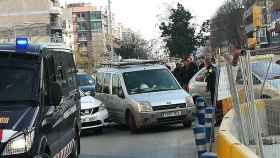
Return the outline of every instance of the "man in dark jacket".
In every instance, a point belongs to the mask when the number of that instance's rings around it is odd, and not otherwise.
[[[207,91],[209,91],[211,96],[211,101],[213,105],[214,103],[215,92],[216,80],[216,69],[213,65],[210,59],[206,59],[206,64],[207,68],[206,77],[207,87]]]

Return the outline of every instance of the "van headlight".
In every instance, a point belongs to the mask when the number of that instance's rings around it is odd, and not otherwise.
[[[138,108],[139,112],[152,112],[153,111],[152,106],[149,102],[145,101],[141,101],[140,103],[139,101]]]
[[[7,144],[2,154],[2,156],[6,156],[11,155],[20,154],[28,152],[31,148],[33,142],[34,134],[34,130],[26,134],[22,134],[10,140]]]
[[[194,102],[192,96],[187,96],[185,100],[186,100],[186,106],[194,106]]]
[[[104,104],[102,104],[104,103],[100,104],[99,109],[99,111],[102,111],[106,109]]]

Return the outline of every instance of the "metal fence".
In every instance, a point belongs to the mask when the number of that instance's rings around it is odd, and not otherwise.
[[[243,52],[239,59],[239,63],[238,66],[234,67],[229,63],[226,65],[228,74],[228,78],[233,106],[236,113],[236,122],[238,129],[238,137],[241,142],[251,148],[258,155],[263,158],[280,158],[280,47],[275,47],[275,48],[247,51]]]

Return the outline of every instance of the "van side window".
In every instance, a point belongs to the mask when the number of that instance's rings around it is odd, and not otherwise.
[[[119,87],[120,87],[119,82],[119,77],[117,75],[113,75],[112,80],[112,94],[114,95],[118,95]]]
[[[118,75],[113,75],[112,80],[112,94],[115,95],[119,96],[120,98],[120,95],[123,95],[123,90],[121,85],[121,81]]]
[[[110,86],[109,88],[110,84],[111,76],[110,74],[104,74],[104,83],[102,89],[103,89],[103,93],[109,94],[110,92]]]
[[[53,56],[47,56],[44,60],[44,85],[43,83],[44,87],[44,105],[49,105],[53,103],[48,102],[52,99],[50,97],[52,96],[51,92],[49,90],[49,86],[51,83],[56,81],[55,67],[54,60]]]
[[[101,73],[97,73],[96,78],[96,92],[98,93],[102,93],[102,87],[103,81],[102,83],[103,79],[102,76],[103,78],[103,74]]]

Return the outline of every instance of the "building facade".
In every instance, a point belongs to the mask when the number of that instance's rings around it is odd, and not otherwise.
[[[248,47],[252,49],[259,48],[264,48],[276,46],[280,46],[280,22],[279,24],[280,18],[280,1],[278,0],[245,0],[244,3],[245,10],[243,18],[244,18],[245,29],[248,40]]]
[[[74,39],[74,43],[76,50],[76,61],[79,68],[86,68],[91,67],[95,64],[98,64],[104,61],[105,56],[107,52],[107,48],[106,45],[107,41],[106,36],[108,30],[107,21],[107,17],[102,10],[91,4],[87,3],[77,3],[73,4],[70,4],[66,7],[71,10],[72,14],[73,29]]]
[[[0,2],[0,42],[13,42],[16,36],[25,36],[29,37],[32,42],[62,42],[62,36],[63,22],[61,18],[61,8],[58,0],[4,0]]]

